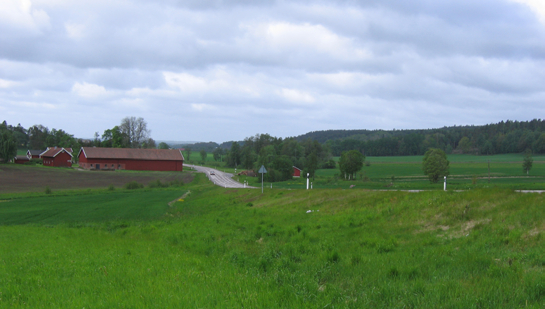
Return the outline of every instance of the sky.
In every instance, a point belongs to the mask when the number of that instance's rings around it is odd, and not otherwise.
[[[241,139],[262,133],[284,138],[314,131],[336,129],[423,129],[457,125],[480,125],[508,120],[524,121],[545,117],[545,0],[417,0],[345,1],[205,0],[1,0],[0,5],[0,120],[27,128],[36,124],[63,130],[80,138],[88,138],[120,124],[123,118],[132,116],[145,118],[154,140],[221,142]]]

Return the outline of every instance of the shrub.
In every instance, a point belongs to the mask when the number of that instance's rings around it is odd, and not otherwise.
[[[112,184],[111,183],[108,187],[108,191],[114,191],[115,190],[115,186]]]
[[[148,186],[150,188],[164,188],[169,186],[169,184],[163,184],[158,178],[157,180],[149,183]]]
[[[124,189],[139,189],[144,187],[145,186],[135,181],[128,182],[130,183],[125,184]]]
[[[321,167],[323,169],[335,169],[336,167],[336,162],[333,160],[331,159],[327,161],[322,164]]]
[[[46,186],[45,190],[45,194],[51,194],[52,192],[52,190],[48,187],[50,186]]]
[[[183,181],[177,180],[172,180],[174,181],[170,181],[169,186],[174,187],[180,187],[184,185]]]

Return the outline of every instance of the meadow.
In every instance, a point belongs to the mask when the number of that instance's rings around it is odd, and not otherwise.
[[[227,189],[212,186],[203,175],[197,175],[191,184],[166,188],[73,190],[54,195],[0,195],[0,308],[242,308],[543,308],[545,304],[545,220],[544,195],[518,193],[502,188],[477,189],[461,192],[428,191],[419,193],[334,189],[312,190],[268,189],[262,195],[261,190]]]
[[[522,169],[522,154],[507,154],[505,155],[484,156],[470,155],[449,155],[450,167],[450,174],[447,180],[449,189],[456,190],[464,190],[499,187],[512,189],[539,190],[545,190],[545,155],[539,155],[533,156],[534,164],[528,176]],[[345,181],[340,174],[339,169],[320,169],[316,171],[316,175],[312,182],[313,188],[347,188],[354,186],[358,188],[388,190],[443,190],[443,182],[430,184],[427,176],[422,173],[422,156],[397,156],[395,157],[369,157],[365,158],[366,163],[358,174],[355,180]],[[306,178],[295,178],[287,181],[274,183],[272,187],[298,189],[306,188]],[[238,177],[242,181],[246,180],[253,186],[261,186],[261,178],[248,177]],[[490,160],[490,175],[488,168]],[[270,187],[270,183],[264,184]],[[338,156],[333,159],[338,160]]]

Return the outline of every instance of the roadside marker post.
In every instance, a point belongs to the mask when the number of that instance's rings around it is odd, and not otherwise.
[[[444,191],[448,190],[446,189],[447,185],[447,178],[448,177],[444,176]]]
[[[307,173],[307,191],[309,188],[309,173]]]

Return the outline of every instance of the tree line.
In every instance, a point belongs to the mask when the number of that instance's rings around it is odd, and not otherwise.
[[[455,153],[480,154],[485,155],[512,153],[522,153],[530,149],[533,153],[545,153],[545,120],[535,119],[531,121],[502,121],[498,123],[479,126],[458,126],[424,130],[404,130],[382,131],[354,130],[354,134],[350,134],[350,130],[323,131],[323,136],[318,132],[311,132],[308,136],[315,136],[331,149],[333,156],[339,156],[343,151],[358,150],[367,156],[384,156],[423,155],[429,148],[436,148],[444,151],[448,154]],[[340,138],[328,139],[337,136],[345,136]]]
[[[44,150],[48,147],[56,146],[60,147],[78,149],[81,147],[102,147],[125,148],[157,148],[155,141],[150,136],[150,131],[147,127],[147,123],[143,118],[129,117],[124,117],[119,125],[104,131],[101,136],[97,131],[93,139],[85,139],[77,138],[61,129],[51,129],[40,124],[25,128],[19,124],[16,126],[10,125],[4,120],[0,125],[0,159],[7,162],[16,156],[17,149],[25,149]],[[159,145],[163,147],[169,148],[168,145]]]
[[[293,165],[303,170],[303,174],[309,173],[310,177],[314,177],[315,171],[320,168],[335,168],[335,163],[332,159],[331,153],[328,147],[314,140],[308,139],[300,142],[294,138],[288,138],[284,139],[272,136],[268,134],[257,134],[254,136],[245,138],[242,142],[230,142],[230,149],[225,149],[219,146],[213,151],[215,160],[225,160],[227,166],[249,170],[253,170],[257,171],[262,165],[267,168],[267,172],[264,176],[265,180],[271,182],[280,181],[291,179],[293,172]]]

